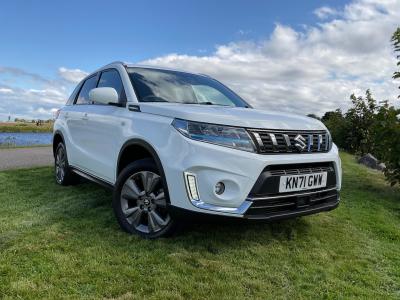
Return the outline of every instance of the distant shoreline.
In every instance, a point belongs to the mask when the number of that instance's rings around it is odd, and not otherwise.
[[[31,145],[16,146],[14,145],[9,146],[7,145],[1,145],[0,143],[0,150],[11,149],[19,149],[30,148],[47,147],[51,147],[51,144],[47,144]]]
[[[53,123],[44,123],[41,125],[36,125],[36,123],[20,122],[12,122],[8,123],[4,122],[0,124],[0,132],[3,133],[51,133],[53,129]]]

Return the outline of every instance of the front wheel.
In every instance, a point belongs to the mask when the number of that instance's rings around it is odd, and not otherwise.
[[[153,160],[149,159],[143,159],[132,163],[123,169],[117,180],[113,198],[113,208],[117,219],[122,229],[129,233],[136,233],[143,237],[152,239],[169,235],[173,233],[176,223],[168,212],[168,199],[167,190],[165,186],[165,181],[161,176],[159,171]]]
[[[65,146],[61,141],[57,146],[55,154],[55,178],[57,183],[64,186],[70,185],[76,183],[78,180],[78,175],[72,172],[72,171],[68,163],[66,148]]]

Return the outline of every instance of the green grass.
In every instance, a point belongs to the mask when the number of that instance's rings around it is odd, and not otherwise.
[[[125,234],[118,227],[111,209],[111,193],[93,184],[83,184],[73,187],[62,187],[55,185],[51,168],[0,172],[0,298],[53,298],[180,299],[206,299],[305,298],[322,299],[375,298],[400,299],[400,189],[388,187],[381,174],[358,165],[350,155],[343,153],[344,181],[341,204],[336,211],[270,224],[196,224],[174,238],[149,241]]]
[[[26,122],[16,122],[11,123],[0,123],[0,132],[8,132],[12,133],[19,132],[52,132],[53,128],[53,123],[45,123],[40,126],[38,126],[34,123]]]

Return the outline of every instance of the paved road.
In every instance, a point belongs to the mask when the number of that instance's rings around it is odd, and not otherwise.
[[[47,147],[38,147],[26,148],[4,149],[0,149],[0,171],[10,169],[25,168],[39,166],[43,166],[52,165],[54,160],[52,152],[52,147],[51,146]]]

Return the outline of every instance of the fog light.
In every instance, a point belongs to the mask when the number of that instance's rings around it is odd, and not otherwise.
[[[185,172],[185,176],[186,186],[189,198],[192,200],[199,201],[200,199],[197,186],[197,179],[195,175],[190,173]]]
[[[225,186],[223,182],[218,182],[215,186],[215,193],[218,195],[222,195],[220,194],[224,193],[225,189]]]

